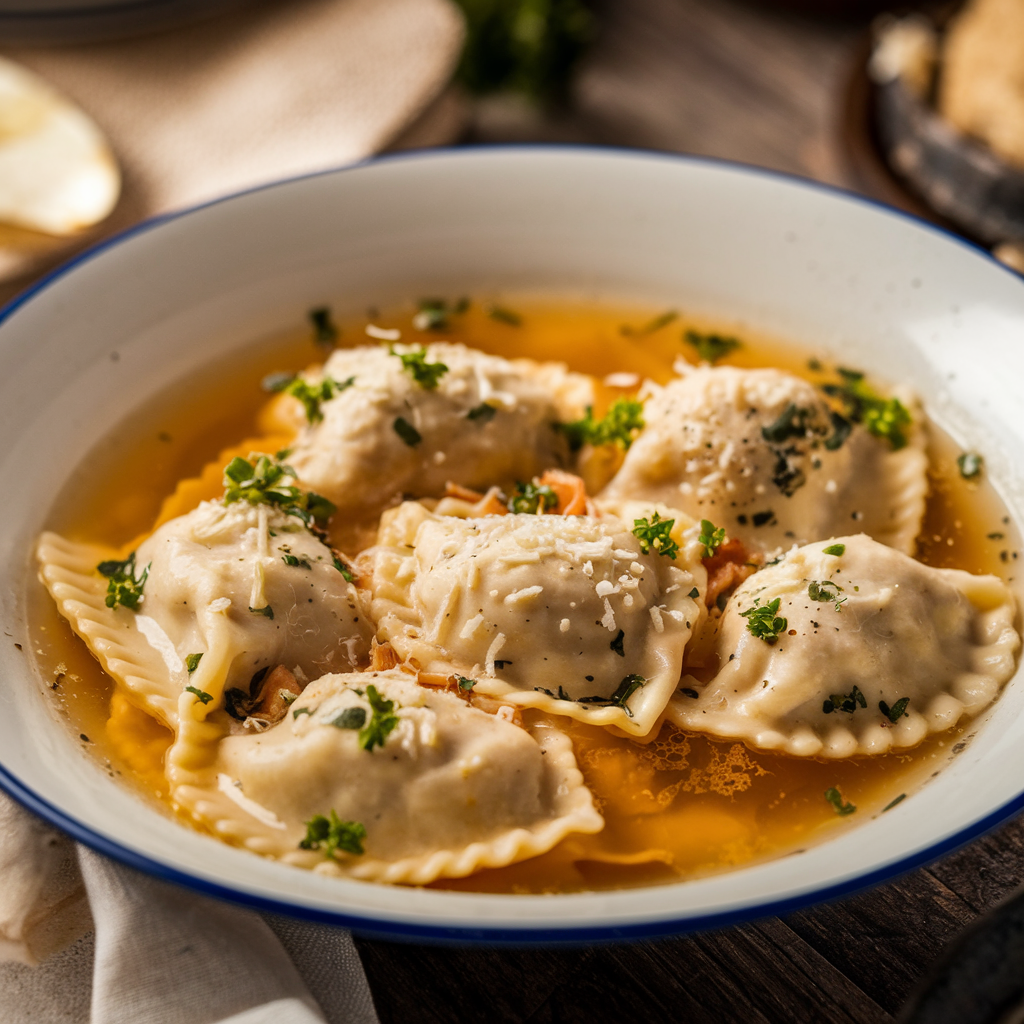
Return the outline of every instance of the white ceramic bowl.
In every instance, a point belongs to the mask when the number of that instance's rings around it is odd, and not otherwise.
[[[86,254],[7,308],[0,325],[0,474],[5,483],[0,542],[0,786],[87,845],[153,874],[244,903],[385,933],[440,938],[525,941],[609,938],[687,930],[786,910],[870,884],[930,859],[981,833],[1024,805],[1024,685],[1016,678],[980,724],[980,736],[924,789],[881,817],[804,852],[718,876],[660,887],[564,896],[498,896],[397,888],[329,879],[261,859],[175,824],[111,780],[57,721],[27,652],[24,593],[32,578],[32,544],[58,489],[84,455],[129,410],[199,364],[300,322],[307,308],[329,300],[339,311],[408,300],[421,294],[543,289],[558,295],[639,298],[748,323],[809,344],[920,390],[931,417],[979,452],[1018,522],[1024,505],[1024,282],[964,243],[895,212],[821,187],[742,167],[643,153],[530,148],[444,152],[387,159],[363,167],[284,182],[149,223]]]

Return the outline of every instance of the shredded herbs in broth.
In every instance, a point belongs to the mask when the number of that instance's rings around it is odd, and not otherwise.
[[[583,422],[567,425],[570,442],[599,438],[625,449],[639,413],[635,394],[643,377],[666,383],[678,358],[747,367],[777,366],[820,385],[837,379],[836,368],[822,356],[734,325],[709,324],[682,311],[483,296],[466,303],[457,296],[395,313],[342,318],[321,307],[301,329],[206,368],[125,422],[103,442],[67,484],[46,526],[72,539],[119,546],[123,559],[159,524],[189,511],[203,500],[221,497],[223,467],[234,457],[286,448],[291,438],[272,414],[276,398],[260,385],[270,375],[286,394],[296,371],[322,361],[334,345],[386,344],[397,329],[403,343],[458,342],[501,356],[560,360],[596,378],[598,403]],[[908,751],[833,761],[793,757],[665,727],[654,741],[644,745],[565,717],[556,724],[572,738],[580,768],[607,823],[601,833],[571,835],[545,855],[431,886],[465,891],[554,893],[667,883],[795,852],[892,809],[960,752],[973,733],[970,719]],[[29,591],[32,654],[62,716],[111,774],[173,813],[162,765],[172,734],[118,691],[59,613],[40,584]],[[962,452],[939,428],[929,425],[930,495],[916,557],[929,565],[1014,578],[1018,556],[1017,535],[976,454]],[[328,528],[332,545],[351,554],[373,539],[375,522]],[[324,822],[310,843],[359,844],[349,824]],[[416,354],[404,359],[407,371],[428,387],[443,371]],[[880,430],[900,435],[900,411],[884,408],[869,397]],[[643,523],[637,529],[657,543],[657,523]],[[864,393],[856,379],[849,390],[851,406]],[[297,395],[309,405],[326,396]],[[834,601],[842,596],[823,592],[817,599]],[[518,496],[543,503],[544,494]],[[137,581],[129,564],[121,576]]]

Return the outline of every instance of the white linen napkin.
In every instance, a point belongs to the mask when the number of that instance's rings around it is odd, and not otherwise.
[[[160,882],[75,845],[0,794],[0,954],[0,1018],[6,1024],[323,1024],[378,1024],[371,995],[352,937],[347,931],[248,911]],[[81,935],[90,925],[90,909],[95,931]]]

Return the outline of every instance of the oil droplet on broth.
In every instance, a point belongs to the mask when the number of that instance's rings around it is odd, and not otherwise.
[[[570,836],[549,853],[509,867],[433,883],[433,887],[471,891],[542,893],[642,886],[704,875],[788,853],[847,829],[880,812],[902,792],[912,791],[948,761],[969,724],[927,740],[912,752],[830,762],[755,751],[742,745],[667,728],[647,747],[572,720],[557,719],[573,739],[579,765],[605,817],[606,829],[594,836]],[[177,515],[218,494],[223,453],[278,449],[286,442],[277,431],[258,383],[270,371],[302,369],[323,359],[306,330],[253,347],[245,355],[214,364],[174,386],[100,445],[68,482],[46,525],[75,539],[124,545],[144,537],[158,519]],[[686,328],[742,336],[743,346],[721,359],[721,364],[780,367],[820,384],[824,377],[804,348],[682,315],[645,335],[625,333],[622,325],[649,325],[662,310],[508,299],[523,319],[520,327],[494,320],[477,301],[444,332],[421,333],[412,327],[413,311],[373,316],[378,327],[401,329],[404,340],[460,342],[498,355],[559,360],[598,379],[597,415],[616,397],[633,394],[636,388],[601,383],[610,373],[669,381],[675,359],[697,360],[684,335]],[[62,675],[53,695],[71,729],[90,736],[89,749],[137,789],[166,809],[168,795],[161,764],[172,734],[122,696],[62,619],[40,584],[28,596],[34,656],[44,680]],[[1017,562],[1018,539],[991,484],[963,481],[956,469],[957,446],[934,427],[929,451],[933,484],[919,556],[926,563],[1012,577]],[[364,317],[340,322],[342,343],[368,344]],[[858,812],[840,817],[823,793],[835,787]]]

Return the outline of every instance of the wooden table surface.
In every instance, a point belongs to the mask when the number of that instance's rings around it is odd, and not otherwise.
[[[894,1019],[915,984],[951,938],[1020,884],[1024,857],[1024,823],[1015,820],[954,854],[878,888],[790,915],[683,938],[581,948],[467,948],[435,947],[360,939],[359,946],[383,1024],[495,1021],[533,1022],[680,1021],[695,1024],[812,1022],[876,1024]],[[737,0],[605,0],[602,6],[603,33],[581,69],[572,106],[542,118],[504,100],[480,104],[469,141],[564,141],[633,146],[724,157],[786,171],[902,202],[897,189],[867,164],[849,137],[849,88],[868,23],[813,20]]]

